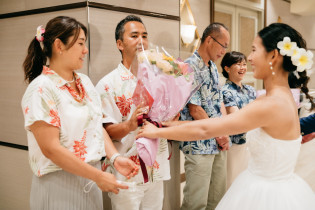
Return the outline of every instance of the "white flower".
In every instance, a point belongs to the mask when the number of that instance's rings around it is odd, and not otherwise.
[[[312,57],[313,59],[313,53],[310,51],[308,50],[307,52],[304,48],[300,48],[297,54],[291,57],[292,62],[296,67],[297,65],[297,71],[302,72],[302,71],[310,69],[312,66],[313,62]]]
[[[146,58],[145,57],[145,53],[146,52],[142,51],[138,53],[138,59],[139,63],[143,63]]]
[[[294,53],[290,56],[294,56],[298,54],[299,50],[298,46],[297,48],[296,46],[295,48],[293,48],[292,52]]]
[[[173,67],[168,61],[164,60],[160,59],[162,60],[157,60],[156,66],[160,69],[165,73],[170,74],[173,69]]]
[[[148,58],[148,59],[152,64],[152,61],[155,62],[159,61],[157,60],[161,60],[163,59],[163,55],[162,54],[152,50],[150,52],[149,50],[147,54],[146,54]]]
[[[292,56],[294,54],[294,50],[297,49],[297,45],[296,42],[291,42],[290,38],[288,37],[284,37],[283,41],[279,41],[277,44],[277,46],[280,50],[280,54],[284,56],[286,55],[288,56]]]

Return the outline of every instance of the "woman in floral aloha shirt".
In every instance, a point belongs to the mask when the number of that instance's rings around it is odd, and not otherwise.
[[[23,97],[22,102],[29,149],[29,160],[31,168],[34,174],[32,182],[30,203],[31,209],[103,209],[102,191],[107,191],[118,193],[119,188],[126,189],[127,187],[117,182],[114,175],[101,171],[101,160],[105,155],[105,148],[108,157],[117,152],[102,125],[102,115],[100,98],[91,81],[86,75],[74,71],[83,67],[85,55],[89,52],[85,44],[87,31],[86,27],[71,17],[60,16],[50,20],[45,29],[39,26],[35,38],[31,41],[24,64],[25,80],[30,83]],[[133,161],[123,157],[117,157],[113,164],[119,172],[126,176],[134,176],[137,172],[137,167]],[[44,65],[49,58],[49,67]]]

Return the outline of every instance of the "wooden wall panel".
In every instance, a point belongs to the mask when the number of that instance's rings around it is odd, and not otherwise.
[[[129,1],[123,0],[94,0],[91,2],[95,2],[112,5],[129,8],[159,13],[177,16],[179,16],[179,0],[158,0],[160,1],[152,0],[127,0]]]
[[[94,84],[106,74],[115,68],[121,60],[121,56],[115,44],[114,31],[117,23],[128,14],[128,10],[133,11],[138,11],[147,28],[150,42],[156,45],[164,46],[170,54],[178,58],[180,41],[179,32],[179,0],[166,0],[158,1],[148,0],[126,1],[102,0],[90,1],[90,7],[84,7],[85,0],[53,0],[49,1],[35,0],[0,0],[0,14],[17,12],[73,3],[81,2],[82,8],[66,10],[55,12],[48,12],[44,9],[45,13],[7,18],[0,19],[0,67],[0,111],[0,141],[25,146],[27,145],[23,114],[21,107],[21,100],[27,86],[23,80],[24,75],[22,67],[28,45],[35,34],[37,25],[45,25],[49,19],[59,15],[65,15],[73,17],[89,27],[89,35],[87,43],[90,51],[89,55],[81,72],[90,76]],[[1,145],[0,150],[1,165],[0,179],[6,183],[1,185],[0,194],[0,209],[29,209],[29,198],[32,174],[28,162],[27,150],[15,149]],[[174,144],[171,162],[171,173],[172,179],[165,184],[164,210],[176,210],[180,208],[179,187],[179,154],[178,145]],[[114,6],[98,8],[98,3]],[[104,209],[110,209],[109,201],[105,201]],[[122,11],[113,11],[120,7],[122,7]]]
[[[11,210],[26,210],[30,209],[29,202],[32,173],[28,163],[28,152],[23,150],[16,149],[3,146],[0,146],[0,169],[1,167],[0,174],[1,182],[0,193],[0,209]]]
[[[24,81],[24,73],[22,67],[23,62],[25,58],[28,46],[31,40],[35,35],[37,26],[44,25],[52,18],[61,15],[65,15],[73,17],[80,21],[87,26],[87,15],[86,8],[81,9],[77,9],[55,12],[26,16],[4,19],[0,19],[0,44],[1,48],[0,53],[0,95],[3,97],[0,97],[0,141],[23,145],[27,145],[26,138],[26,133],[24,129],[24,119],[21,107],[21,100],[27,86]],[[88,70],[87,61],[81,71],[79,71],[87,74]]]
[[[47,1],[39,0],[1,0],[0,3],[0,14],[10,13],[15,12],[35,9],[49,7],[59,5],[69,4],[78,2],[82,2],[85,0],[51,0]]]
[[[244,16],[240,16],[239,19],[240,17],[239,24],[240,22],[239,28],[239,32],[241,39],[239,40],[240,44],[240,52],[241,52],[247,56],[251,53],[252,47],[252,43],[254,39],[256,36],[255,30],[257,26],[257,21],[255,18]],[[252,69],[251,65],[248,65],[247,71],[252,73]]]
[[[90,68],[89,75],[95,85],[103,76],[104,76],[116,68],[121,60],[121,55],[116,46],[115,35],[114,35],[116,26],[119,21],[129,14],[113,11],[107,11],[100,9],[90,8],[90,42],[91,40],[90,53],[91,57],[90,62]],[[179,21],[163,19],[145,16],[140,16],[146,27],[149,35],[149,41],[156,45],[163,46],[168,52],[176,57],[179,57]]]

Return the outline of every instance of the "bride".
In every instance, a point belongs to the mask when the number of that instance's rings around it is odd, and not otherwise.
[[[298,81],[307,81],[306,70],[311,68],[312,62],[312,53],[305,50],[306,46],[305,41],[297,31],[288,25],[280,23],[274,23],[261,30],[253,41],[252,50],[248,58],[253,70],[255,79],[263,79],[266,90],[266,95],[258,98],[239,111],[221,118],[206,119],[190,122],[171,122],[165,123],[166,128],[157,128],[146,121],[137,137],[144,137],[155,138],[159,137],[182,141],[189,141],[212,138],[218,136],[231,135],[248,132],[247,137],[251,156],[248,169],[239,175],[218,205],[215,210],[315,210],[315,194],[307,184],[298,176],[294,173],[294,169],[300,149],[301,141],[299,118],[296,105],[289,88],[288,79],[289,72],[297,75]],[[308,90],[305,83],[300,87],[309,99]]]

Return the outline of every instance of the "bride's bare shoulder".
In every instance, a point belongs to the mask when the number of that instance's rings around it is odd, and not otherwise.
[[[264,108],[269,110],[267,111],[278,113],[284,113],[290,110],[292,110],[292,106],[296,105],[291,103],[293,103],[288,97],[284,97],[273,95],[270,96],[262,96],[256,99],[260,104],[260,105],[266,107]]]
[[[274,96],[262,95],[253,102],[255,109],[259,109],[263,112],[269,111],[267,112],[278,112],[283,110],[288,104],[288,102],[287,101],[280,97]]]

